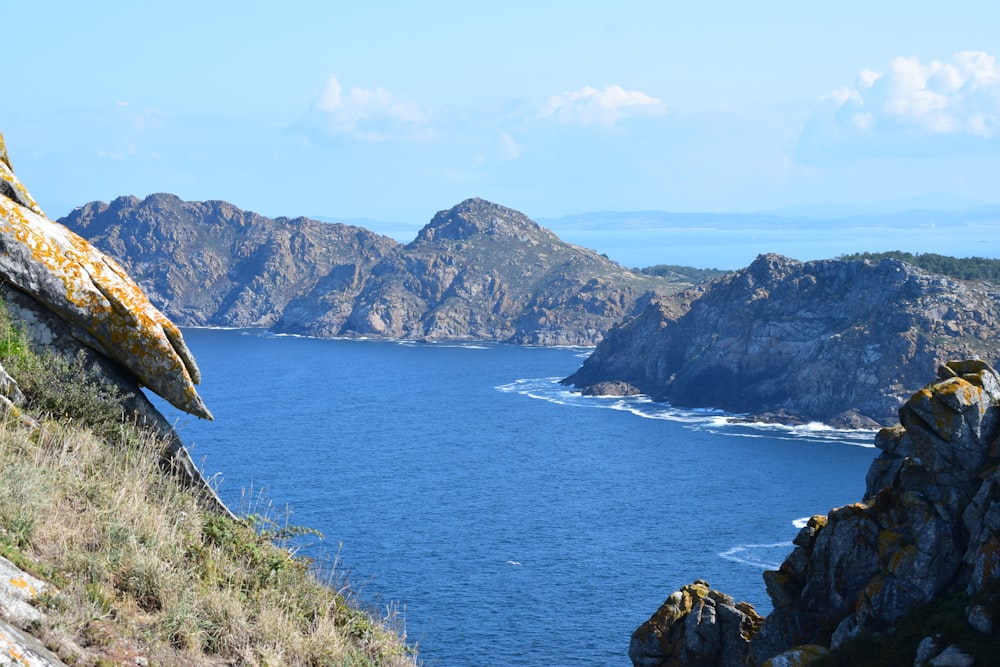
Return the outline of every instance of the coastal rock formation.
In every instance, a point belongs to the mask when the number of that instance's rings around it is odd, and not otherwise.
[[[471,199],[438,214],[419,233],[414,241],[376,266],[339,333],[431,340],[475,339],[535,345],[586,345],[596,343],[610,327],[633,313],[655,294],[678,291],[665,280],[639,275],[590,250],[562,242],[555,235],[517,211],[479,199]],[[294,312],[278,323],[278,330],[324,335],[335,334],[335,330],[315,324],[323,321],[323,315]]]
[[[654,302],[635,319],[609,333],[582,367],[563,382],[583,389],[601,382],[624,381],[654,398],[683,407],[711,407],[761,418],[786,421],[819,421],[849,428],[891,424],[900,403],[921,385],[926,373],[947,359],[977,356],[994,360],[1000,351],[1000,287],[928,274],[900,261],[887,259],[879,262],[828,260],[803,263],[777,255],[761,255],[748,267],[711,284],[686,310],[675,301]]]
[[[699,580],[672,594],[656,613],[633,634],[629,649],[629,656],[634,665],[644,667],[698,665],[717,665],[721,667],[740,667],[743,663],[749,640],[759,629],[763,619],[748,602],[737,603],[729,596],[711,589],[709,583]]]
[[[137,380],[182,410],[210,419],[211,415],[193,386],[201,380],[199,370],[177,327],[150,303],[141,289],[115,261],[62,225],[51,222],[14,174],[4,145],[0,137],[0,234],[0,274],[6,286],[23,294],[70,325],[76,337],[89,347],[126,368]]]
[[[669,295],[687,286],[668,279],[637,274],[590,250],[567,244],[517,211],[475,198],[439,214],[406,246],[358,227],[317,222],[302,218],[272,220],[222,202],[184,202],[174,196],[160,194],[144,200],[124,196],[108,204],[93,201],[60,220],[120,260],[165,312],[183,325],[268,327],[277,332],[329,337],[356,336],[432,340],[490,340],[538,345],[595,344],[609,328],[643,308],[654,294]]]
[[[826,516],[813,516],[794,540],[795,548],[778,570],[765,572],[766,589],[775,607],[745,647],[742,665],[794,664],[785,659],[816,647],[836,651],[858,635],[891,634],[902,619],[928,603],[949,595],[964,596],[968,625],[987,636],[993,632],[990,610],[979,601],[993,599],[1000,576],[1000,375],[984,361],[972,360],[942,365],[936,381],[912,395],[899,412],[899,425],[881,430],[874,441],[881,452],[868,471],[865,496],[860,502],[831,510]],[[951,656],[962,655],[963,646],[951,644],[943,629],[931,627],[918,650],[926,661],[946,651]],[[668,637],[681,631],[676,626],[689,624],[693,610],[671,615],[671,623],[660,623],[659,636]],[[651,620],[636,631],[632,641],[637,655],[645,655]],[[658,661],[632,658],[635,665],[670,665],[682,649],[671,649]],[[717,643],[716,654],[727,644]]]
[[[292,300],[315,288],[321,281],[337,283],[338,297],[349,307],[361,284],[360,277],[368,275],[375,264],[400,245],[393,240],[354,226],[324,223],[303,218],[271,219],[221,201],[185,202],[170,194],[153,194],[140,201],[137,197],[120,197],[109,203],[91,201],[59,221],[118,259],[166,314],[186,326],[269,327],[276,323]]]

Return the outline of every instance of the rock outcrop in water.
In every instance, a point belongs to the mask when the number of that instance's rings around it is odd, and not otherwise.
[[[278,332],[330,337],[357,336],[429,340],[487,340],[540,345],[594,344],[614,325],[638,311],[655,295],[671,294],[688,285],[635,273],[590,250],[568,244],[517,211],[475,198],[437,214],[407,246],[360,228],[306,220],[269,219],[221,202],[184,202],[170,195],[153,195],[143,200],[125,196],[110,203],[93,202],[77,209],[61,221],[119,259],[163,310],[182,324],[267,327]]]
[[[633,320],[610,332],[578,371],[563,382],[583,389],[602,382],[626,383],[655,398],[683,407],[711,407],[781,421],[818,421],[849,428],[890,424],[900,403],[921,385],[928,372],[947,359],[977,356],[989,360],[1000,357],[1000,288],[990,284],[965,282],[926,273],[902,262],[888,259],[877,262],[828,260],[803,263],[777,255],[762,255],[748,267],[714,283],[685,310],[676,299],[654,303]]]
[[[868,471],[865,496],[860,502],[831,510],[827,516],[814,516],[795,538],[794,549],[777,571],[766,571],[764,578],[774,609],[757,630],[739,634],[745,641],[723,640],[720,631],[702,632],[705,617],[698,605],[677,605],[690,586],[671,596],[657,614],[633,634],[630,652],[634,665],[776,665],[807,664],[807,658],[842,649],[856,638],[892,634],[902,620],[946,596],[958,596],[968,626],[985,639],[993,637],[993,614],[1000,596],[1000,375],[983,361],[950,362],[938,370],[938,380],[915,393],[899,411],[899,425],[880,430],[874,444],[882,451]],[[894,656],[911,665],[919,652],[926,661],[947,650],[950,656],[964,655],[968,647],[954,641],[955,628],[929,626],[923,641],[905,648],[909,656]],[[688,663],[683,657],[696,649],[710,658]],[[694,587],[706,598],[708,585],[697,581]],[[972,664],[966,655],[963,663],[933,662],[929,664]]]

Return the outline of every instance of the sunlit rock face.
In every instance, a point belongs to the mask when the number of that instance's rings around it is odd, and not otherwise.
[[[139,287],[115,261],[63,226],[49,220],[14,173],[3,141],[0,135],[0,278],[5,284],[30,297],[73,327],[75,337],[126,368],[136,380],[179,408],[200,417],[211,419],[211,414],[194,388],[200,380],[198,368],[177,327],[153,306]]]
[[[880,430],[874,443],[882,451],[869,468],[864,499],[811,518],[794,540],[794,549],[777,570],[765,572],[764,578],[774,609],[762,623],[738,623],[740,641],[725,641],[725,634],[713,629],[697,599],[708,597],[707,586],[685,587],[670,596],[658,612],[634,633],[630,653],[634,664],[646,667],[681,664],[776,666],[837,649],[856,637],[892,633],[899,622],[931,602],[949,596],[967,596],[968,623],[985,636],[991,634],[993,622],[988,609],[974,603],[1000,583],[1000,375],[988,363],[976,359],[949,362],[938,369],[937,379],[912,395],[899,410],[899,424]],[[946,646],[926,646],[929,657],[947,652]],[[932,625],[924,629],[930,639],[939,636],[944,630]],[[704,661],[684,662],[695,648]],[[720,600],[729,598],[712,592]]]

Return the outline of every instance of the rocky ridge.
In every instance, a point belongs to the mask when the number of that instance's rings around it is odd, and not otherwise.
[[[881,451],[868,472],[863,500],[811,518],[794,540],[794,549],[777,571],[765,571],[764,580],[775,611],[762,620],[744,603],[738,604],[699,581],[671,595],[658,612],[633,634],[629,652],[634,665],[799,665],[844,648],[857,638],[892,634],[902,620],[945,596],[959,596],[964,602],[966,624],[982,638],[994,637],[994,617],[1000,601],[1000,387],[1000,374],[983,361],[972,360],[940,366],[937,380],[912,395],[899,412],[899,424],[880,430],[874,442]],[[899,664],[974,664],[953,629],[930,627],[923,641],[906,648],[908,655],[894,656]]]
[[[356,336],[427,340],[486,340],[539,345],[596,344],[611,327],[638,311],[654,296],[677,292],[682,286],[665,279],[637,274],[590,250],[568,244],[517,211],[477,198],[438,213],[407,246],[357,227],[301,219],[269,219],[221,202],[186,202],[162,193],[145,198],[124,197],[107,204],[95,201],[77,209],[61,221],[119,259],[169,316],[186,325],[267,327],[278,332],[330,337]]]
[[[681,407],[712,407],[765,419],[792,422],[818,421],[849,428],[890,424],[900,403],[921,385],[926,373],[948,359],[974,357],[995,360],[1000,352],[1000,288],[984,283],[971,283],[929,274],[894,259],[877,262],[828,260],[803,263],[777,255],[762,255],[747,268],[716,281],[701,294],[690,294],[688,305],[676,299],[655,301],[634,319],[610,332],[579,370],[563,382],[584,389],[600,383],[617,383]]]

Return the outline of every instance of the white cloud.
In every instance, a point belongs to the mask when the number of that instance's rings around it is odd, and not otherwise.
[[[328,132],[364,140],[375,141],[417,139],[426,136],[431,118],[430,113],[416,102],[394,94],[382,87],[367,88],[352,87],[346,94],[336,75],[331,75],[314,103],[313,120]]]
[[[520,146],[514,138],[506,132],[502,132],[500,139],[500,150],[501,158],[505,160],[514,160],[520,158]]]
[[[993,55],[979,51],[959,52],[947,62],[936,60],[926,63],[914,56],[893,58],[882,73],[867,69],[858,74],[853,88],[844,86],[822,97],[820,106],[806,124],[799,138],[797,149],[800,157],[820,159],[855,155],[930,154],[954,153],[970,151],[1000,150],[1000,70]]]
[[[625,116],[641,113],[663,113],[666,106],[658,99],[636,90],[626,90],[617,85],[608,85],[602,90],[587,86],[578,91],[567,92],[551,97],[539,112],[540,116],[553,118],[562,122],[575,124],[612,126]]]

